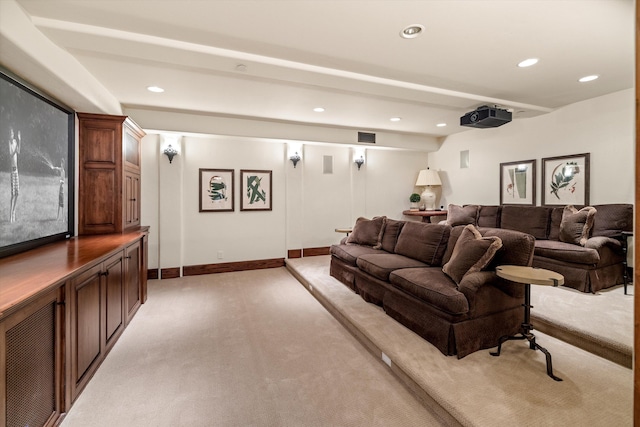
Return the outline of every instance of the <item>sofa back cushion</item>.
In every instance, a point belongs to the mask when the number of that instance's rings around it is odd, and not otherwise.
[[[564,209],[564,207],[557,207],[552,209],[550,219],[550,223],[548,237],[549,240],[554,240],[559,241],[560,226]]]
[[[479,206],[477,205],[471,205],[461,206],[453,204],[449,204],[448,207],[446,223],[452,227],[460,225],[476,224],[478,210]]]
[[[390,253],[394,253],[396,244],[401,231],[406,221],[395,220],[388,218],[386,218],[381,244],[381,249]]]
[[[501,228],[505,229],[518,231],[532,235],[537,239],[547,239],[552,208],[548,207],[534,206],[516,206],[506,205],[502,207],[501,218]]]
[[[502,207],[498,205],[499,206],[480,206],[478,211],[477,224],[475,224],[479,227],[483,227],[500,228],[500,223],[501,213]]]
[[[593,205],[597,212],[591,234],[593,236],[615,237],[620,235],[622,231],[633,231],[633,204],[604,204],[602,205]]]
[[[346,240],[346,244],[355,244],[373,247],[373,248],[377,249],[381,248],[381,240],[386,217],[382,216],[370,220],[362,217],[358,218],[351,233]]]
[[[496,253],[502,246],[502,242],[500,238],[496,236],[491,236],[483,237],[478,230],[471,224],[464,227],[459,238],[458,238],[449,261],[445,263],[442,270],[446,274],[457,284],[460,284],[463,278],[466,274],[473,273],[481,270],[488,266]]]
[[[444,224],[437,224],[408,221],[402,228],[395,247],[395,253],[409,257],[423,262],[432,266],[441,266],[442,259],[447,246],[451,230],[451,226]]]

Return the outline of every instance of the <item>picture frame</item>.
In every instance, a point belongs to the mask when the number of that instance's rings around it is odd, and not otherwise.
[[[534,206],[536,202],[536,159],[528,160],[500,163],[500,205],[519,205]]]
[[[234,211],[234,169],[213,169],[199,168],[199,212],[230,212]]]
[[[2,190],[0,200],[0,258],[36,248],[43,245],[72,237],[75,231],[75,174],[75,112],[71,109],[4,68],[0,67],[0,140],[2,144],[0,151],[0,186]]]
[[[579,154],[542,158],[542,173],[543,177],[542,184],[542,206],[589,205],[590,179],[590,153]]]
[[[268,170],[241,170],[240,173],[240,211],[272,211],[272,171]]]

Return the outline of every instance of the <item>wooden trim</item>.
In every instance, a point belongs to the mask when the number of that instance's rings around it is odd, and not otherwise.
[[[157,269],[148,269],[147,272],[147,279],[150,280],[158,279],[159,277],[159,269],[155,268]]]
[[[272,268],[276,268],[285,266],[284,258],[277,258],[275,259],[271,259],[247,261],[212,264],[185,266],[183,268],[183,276],[187,276],[228,272],[242,271],[251,270]]]
[[[317,256],[324,255],[329,255],[330,253],[330,247],[317,247],[315,248],[304,248],[303,251],[303,257]]]
[[[640,277],[638,265],[640,265],[640,245],[637,238],[634,238],[634,273],[633,277],[634,309],[634,369],[633,373],[634,391],[634,400],[633,417],[635,426],[640,426],[640,358],[638,355],[640,347],[640,298],[637,293]],[[635,70],[636,82],[636,124],[635,128],[636,136],[635,154],[636,152],[635,165],[635,205],[634,230],[640,230],[640,217],[636,211],[640,205],[640,139],[638,135],[638,130],[640,126],[640,72],[638,69],[638,61],[640,58],[640,6],[636,5],[636,24],[635,28],[636,50],[636,66]]]
[[[291,249],[293,250],[288,250],[287,258],[291,259],[296,258],[301,258],[302,256],[302,249]]]
[[[180,270],[179,266],[174,268],[164,268],[160,270],[161,274],[161,278],[164,279],[179,278],[180,276]]]

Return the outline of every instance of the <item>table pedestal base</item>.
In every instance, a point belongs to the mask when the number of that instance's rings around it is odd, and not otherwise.
[[[545,354],[546,358],[547,375],[556,381],[561,381],[563,380],[553,374],[551,353],[543,347],[536,343],[535,336],[531,331],[533,327],[530,322],[531,297],[530,294],[530,284],[526,284],[525,287],[524,317],[524,321],[521,325],[521,329],[518,335],[508,336],[504,336],[499,339],[497,351],[489,353],[493,356],[499,356],[501,351],[501,347],[504,342],[510,340],[523,340],[525,339],[529,341],[529,348],[532,350],[539,350]]]

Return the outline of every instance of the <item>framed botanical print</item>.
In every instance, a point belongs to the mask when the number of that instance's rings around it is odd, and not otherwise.
[[[240,194],[240,211],[249,211],[272,210],[272,171],[262,170],[240,170],[241,181]]]
[[[536,160],[526,160],[500,164],[500,205],[535,205],[536,199]]]
[[[542,198],[542,205],[549,206],[580,205],[589,205],[590,171],[590,153],[579,154],[564,156],[544,158],[542,160],[543,187]]]
[[[199,169],[199,212],[225,212],[234,211],[234,169]]]

